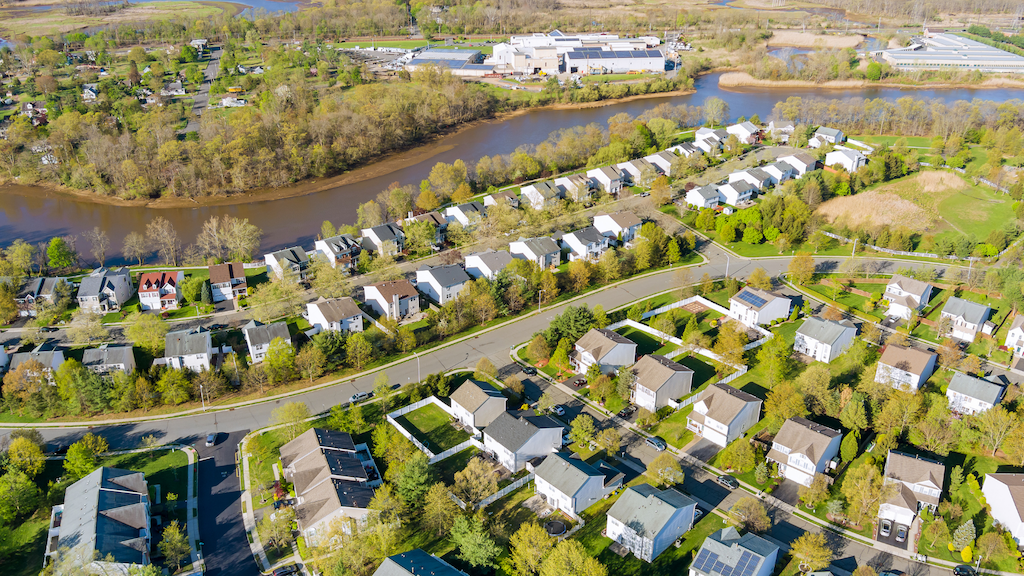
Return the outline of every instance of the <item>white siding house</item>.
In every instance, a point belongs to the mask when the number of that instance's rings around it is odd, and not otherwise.
[[[214,353],[210,330],[200,327],[193,329],[188,329],[170,332],[165,336],[165,354],[161,362],[175,369],[180,370],[187,369],[196,372],[211,370]]]
[[[591,179],[582,173],[556,178],[554,182],[561,192],[563,198],[576,202],[582,202],[590,199],[592,195],[593,183]]]
[[[694,559],[689,568],[688,576],[724,576],[725,571],[742,576],[772,576],[780,550],[777,545],[752,533],[741,536],[735,528],[730,526],[708,536],[694,556]]]
[[[139,278],[138,295],[141,310],[164,310],[177,309],[182,299],[181,285],[184,280],[184,271],[172,271],[170,272],[151,272],[141,274]]]
[[[696,501],[672,488],[660,490],[648,484],[642,484],[626,489],[607,512],[606,536],[628,549],[636,557],[650,564],[693,526],[696,506]]]
[[[213,301],[218,302],[244,297],[248,295],[246,275],[242,263],[237,262],[214,265],[209,266],[209,276]]]
[[[388,223],[366,229],[362,229],[362,248],[368,251],[388,255],[396,255],[405,250],[405,235],[401,228],[395,223]]]
[[[249,351],[253,363],[260,363],[265,359],[267,352],[272,341],[279,338],[289,345],[292,344],[287,325],[284,321],[264,324],[251,319],[242,329]]]
[[[549,237],[522,238],[509,244],[509,252],[513,257],[535,262],[542,269],[557,267],[561,261],[561,251],[556,242]]]
[[[618,212],[610,214],[599,214],[593,217],[593,224],[596,229],[604,235],[609,237],[621,244],[630,243],[634,239],[642,224],[639,218],[634,214],[630,212]]]
[[[1024,356],[1024,314],[1018,313],[1011,322],[1010,327],[1007,333],[1004,344],[1007,348],[1012,350],[1013,354],[1018,357]]]
[[[547,416],[538,416],[522,415],[517,417],[506,411],[492,421],[483,431],[484,449],[495,457],[500,464],[513,473],[523,469],[528,461],[534,458],[547,456],[559,450],[562,444],[563,426]]]
[[[506,412],[507,399],[502,393],[486,383],[470,379],[465,382],[450,395],[452,412],[455,418],[465,425],[478,429],[485,428],[500,415]]]
[[[307,303],[307,317],[309,324],[319,331],[358,332],[363,331],[363,319],[362,312],[352,298],[326,299],[322,297],[316,301]]]
[[[749,182],[741,180],[718,186],[718,192],[724,203],[734,207],[750,201],[757,189]]]
[[[929,283],[894,274],[887,285],[883,297],[889,301],[888,316],[901,318],[906,320],[911,318],[913,311],[920,311],[928,302],[933,288]]]
[[[112,270],[102,267],[95,270],[81,280],[77,294],[78,303],[80,308],[97,313],[105,313],[120,310],[121,306],[130,299],[134,291],[130,269],[125,267],[116,270]]]
[[[377,314],[396,320],[420,313],[419,294],[414,286],[407,280],[381,282],[376,284],[364,286],[364,302],[372,308]]]
[[[300,247],[296,246],[265,255],[265,259],[268,277],[285,278],[290,278],[297,282],[306,279],[309,263],[309,259],[307,253]]]
[[[992,310],[987,306],[953,296],[947,300],[940,314],[940,319],[945,318],[949,319],[952,337],[963,341],[972,342],[976,339],[978,333],[991,334],[995,325],[988,320]]]
[[[731,125],[725,129],[728,134],[737,136],[741,143],[748,144],[752,144],[756,142],[757,138],[760,133],[760,129],[749,121]]]
[[[104,344],[99,347],[85,350],[83,356],[82,364],[88,369],[100,374],[108,374],[115,371],[119,371],[129,375],[137,368],[132,345],[110,345]]]
[[[895,388],[904,388],[916,392],[934,371],[937,358],[936,354],[916,349],[912,347],[903,347],[892,344],[886,346],[885,350],[878,361],[875,382],[887,384]]]
[[[621,192],[623,185],[623,175],[613,167],[602,167],[587,171],[586,175],[594,181],[610,195],[616,196]]]
[[[832,459],[838,455],[842,436],[841,432],[801,417],[787,419],[774,439],[772,447],[766,458],[777,463],[779,472],[782,476],[805,486],[810,486],[815,474],[824,472]]]
[[[471,279],[460,264],[433,266],[424,265],[416,271],[416,286],[423,294],[442,305],[456,298],[465,286]]]
[[[791,303],[789,298],[766,291],[747,286],[728,300],[730,304],[729,316],[749,327],[770,323],[776,320],[789,318]]]
[[[521,188],[521,197],[524,202],[528,204],[535,210],[541,210],[552,205],[558,200],[564,198],[564,192],[552,182],[544,181],[525,186]]]
[[[562,246],[570,250],[568,257],[570,261],[580,260],[597,261],[600,257],[609,247],[610,239],[599,231],[593,226],[589,226],[582,229],[563,235],[561,239]]]
[[[820,362],[829,363],[847,350],[853,343],[857,330],[852,322],[845,320],[839,322],[814,316],[807,319],[796,332],[794,346],[795,351],[809,356]]]
[[[818,161],[812,156],[805,152],[798,152],[795,154],[779,157],[778,160],[785,162],[794,168],[797,176],[802,176],[811,171],[817,169],[818,165]]]
[[[1018,545],[1024,542],[1024,474],[1010,473],[986,474],[982,490],[994,520],[1013,536]]]
[[[691,389],[693,374],[693,370],[685,366],[659,355],[644,355],[632,368],[633,382],[631,388],[631,402],[652,412],[669,405],[669,401],[678,399],[689,394]]]
[[[954,372],[947,389],[947,397],[950,409],[958,414],[977,414],[989,410],[1000,402],[1005,390],[1004,386],[959,372]]]
[[[536,493],[542,496],[548,504],[560,510],[572,518],[578,518],[578,514],[600,501],[609,494],[622,487],[624,474],[602,462],[596,467],[588,464],[577,456],[558,452],[548,455],[535,470],[535,481]]]
[[[315,248],[318,253],[327,259],[333,268],[341,268],[347,270],[355,270],[358,265],[358,257],[362,250],[361,246],[351,235],[345,234],[341,234],[330,238],[315,240]]]
[[[740,182],[746,182],[753,186],[758,191],[764,190],[776,184],[777,180],[773,178],[770,174],[759,168],[750,168],[746,170],[730,173],[729,178],[729,183]]]
[[[784,161],[778,161],[764,166],[761,168],[772,177],[776,184],[784,182],[796,176],[796,168]]]
[[[723,448],[736,439],[742,436],[746,431],[760,420],[762,400],[750,394],[723,383],[714,383],[704,390],[687,417],[687,429]]]
[[[842,166],[847,172],[851,173],[855,172],[861,167],[867,165],[868,159],[860,151],[846,149],[835,150],[826,154],[824,164],[827,166]]]
[[[934,513],[938,506],[942,492],[945,467],[940,462],[889,450],[883,476],[886,483],[898,485],[898,490],[893,495],[880,505],[878,516],[909,528],[920,511],[926,508]]]
[[[718,206],[721,200],[721,196],[716,185],[710,184],[700,187],[691,189],[686,193],[685,200],[687,205],[695,207],[697,209],[710,208],[714,208]]]
[[[570,361],[575,372],[579,374],[586,374],[592,365],[597,365],[603,373],[613,373],[622,367],[632,365],[636,360],[636,343],[613,331],[605,329],[592,328],[576,342],[574,349],[570,354]]]
[[[477,201],[473,201],[467,203],[447,208],[445,212],[445,218],[449,223],[457,221],[465,227],[474,226],[484,217],[485,213],[484,205]]]
[[[482,277],[493,281],[501,271],[512,262],[512,255],[507,251],[497,251],[489,249],[482,252],[479,252],[468,255],[465,260],[465,270],[472,278],[477,279]]]

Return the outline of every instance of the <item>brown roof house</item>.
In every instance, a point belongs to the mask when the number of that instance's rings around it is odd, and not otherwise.
[[[488,384],[475,380],[468,380],[450,395],[452,413],[462,424],[479,429],[484,428],[500,415],[506,411],[507,399],[502,393]]]
[[[884,474],[886,484],[896,484],[897,489],[879,508],[879,517],[909,527],[920,510],[928,507],[934,512],[938,505],[942,492],[945,467],[939,462],[890,450],[887,459]]]
[[[824,472],[831,462],[838,454],[842,437],[841,432],[801,417],[787,419],[774,439],[772,447],[767,455],[767,459],[778,463],[779,473],[784,477],[806,486],[810,486],[815,474]]]
[[[570,361],[575,372],[579,374],[586,374],[592,365],[597,365],[603,374],[613,373],[622,367],[632,365],[636,359],[636,343],[629,339],[611,330],[605,329],[592,328],[577,341],[573,350],[570,354]]]
[[[761,399],[723,383],[714,383],[702,392],[700,398],[694,403],[694,407],[687,418],[687,428],[723,448],[744,434],[748,429],[759,421],[762,403]]]
[[[879,360],[875,378],[876,382],[890,385],[896,389],[904,388],[916,392],[932,373],[936,366],[937,354],[912,348],[893,345],[888,345]]]
[[[364,286],[364,302],[380,315],[397,320],[420,313],[419,294],[415,287],[407,280],[399,280],[397,281],[390,281]]]
[[[298,502],[295,507],[297,526],[309,542],[315,543],[319,535],[324,534],[334,520],[345,518],[361,521],[370,513],[368,506],[374,495],[374,488],[381,483],[380,475],[366,444],[355,445],[349,434],[317,428],[311,428],[280,448],[284,477],[293,483]]]
[[[661,407],[668,406],[669,402],[680,398],[690,393],[693,375],[693,371],[689,368],[660,355],[645,355],[632,367],[631,371],[634,376],[630,399],[633,403],[654,413]]]
[[[209,276],[212,292],[213,302],[219,302],[248,296],[246,276],[242,264],[237,262],[209,266]]]

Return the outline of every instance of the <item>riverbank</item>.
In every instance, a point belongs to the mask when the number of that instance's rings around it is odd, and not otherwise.
[[[1000,77],[986,79],[979,83],[955,83],[943,82],[916,84],[912,84],[900,82],[875,82],[864,80],[836,80],[819,83],[806,80],[778,80],[758,79],[745,72],[732,71],[722,74],[719,79],[719,86],[723,88],[738,87],[787,88],[841,89],[860,88],[888,88],[911,89],[957,89],[962,88],[973,89],[1024,88],[1024,80],[1018,80]]]

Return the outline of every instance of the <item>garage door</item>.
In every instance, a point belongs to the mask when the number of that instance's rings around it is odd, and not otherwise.
[[[703,434],[704,438],[705,438],[724,448],[727,444],[727,439],[726,435],[720,432],[711,429],[707,427],[704,427]]]

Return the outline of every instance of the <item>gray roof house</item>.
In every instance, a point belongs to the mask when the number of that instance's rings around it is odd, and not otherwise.
[[[493,280],[502,270],[512,262],[512,255],[506,250],[498,251],[491,249],[483,251],[471,254],[466,257],[465,262],[466,272],[475,279],[483,277]]]
[[[279,338],[287,344],[291,345],[291,339],[286,321],[276,322],[269,324],[264,324],[253,319],[242,328],[253,363],[259,363],[263,361],[272,341]]]
[[[458,570],[440,558],[429,554],[420,549],[415,549],[405,552],[386,558],[372,576],[468,576],[463,572]]]
[[[488,384],[470,379],[464,383],[450,395],[452,412],[455,417],[465,425],[479,429],[487,426],[501,414],[505,413],[507,400],[503,394]]]
[[[588,226],[581,229],[565,234],[561,238],[562,247],[570,249],[569,258],[572,262],[579,259],[595,261],[609,248],[610,239],[593,226]]]
[[[15,353],[11,355],[9,368],[12,372],[22,364],[31,360],[39,362],[48,373],[52,376],[52,372],[58,369],[65,360],[63,352],[49,344],[45,343],[39,345],[30,352],[25,352]]]
[[[805,486],[810,486],[815,474],[824,472],[829,463],[838,453],[843,433],[824,425],[819,424],[802,417],[794,417],[785,421],[773,440],[772,447],[766,456],[768,460],[778,463],[779,473],[785,477]]]
[[[165,356],[160,359],[161,363],[168,365],[175,369],[189,369],[195,372],[212,369],[213,350],[210,330],[202,327],[188,329],[168,332],[165,338]]]
[[[322,297],[316,301],[307,303],[307,319],[312,326],[319,331],[363,332],[363,319],[361,310],[352,298],[341,298],[328,300]]]
[[[364,250],[385,254],[396,255],[404,250],[405,234],[396,223],[387,223],[385,224],[362,230],[362,246]]]
[[[98,373],[105,374],[117,370],[129,374],[135,370],[136,364],[132,345],[111,345],[103,344],[99,348],[85,349],[82,364],[87,368]]]
[[[504,412],[492,421],[483,432],[485,450],[494,455],[500,463],[512,472],[517,472],[525,467],[526,463],[531,459],[546,456],[558,450],[562,443],[563,425],[546,416],[538,416],[527,413],[517,417],[509,412]]]
[[[558,452],[548,456],[534,469],[536,492],[542,496],[548,504],[557,508],[575,519],[578,514],[601,500],[607,495],[622,487],[625,475],[602,461],[596,468],[574,455]]]
[[[771,542],[752,533],[741,536],[734,527],[727,527],[708,536],[696,553],[689,572],[690,576],[731,576],[736,574],[754,576],[769,576],[773,573],[779,552],[779,547]]]
[[[954,338],[967,341],[973,341],[979,332],[990,335],[994,329],[994,324],[988,321],[991,311],[988,306],[953,296],[948,299],[940,314],[940,319],[949,318],[951,327],[950,332]]]
[[[456,298],[467,283],[472,280],[460,264],[429,266],[425,264],[416,271],[416,287],[423,294],[442,305]]]
[[[305,280],[310,262],[307,253],[300,247],[296,246],[274,252],[266,255],[265,259],[268,277],[284,278],[286,275],[296,281]]]
[[[597,365],[603,373],[613,372],[624,366],[629,366],[635,363],[637,344],[631,340],[611,330],[605,329],[592,328],[577,341],[569,355],[572,367],[575,372],[581,374],[586,374],[592,365]]]
[[[1004,386],[960,372],[955,372],[947,388],[947,397],[950,409],[961,414],[976,414],[987,410],[999,404],[1005,390]]]
[[[548,180],[521,187],[521,197],[522,201],[528,204],[535,210],[541,210],[550,205],[557,200],[563,197],[563,190]]]
[[[97,269],[81,280],[77,294],[77,299],[80,307],[87,310],[98,313],[105,313],[119,310],[122,305],[130,299],[134,291],[130,270],[126,266],[116,270],[112,270],[102,267]]]
[[[64,504],[53,507],[45,555],[49,558],[61,550],[89,558],[95,553],[97,567],[106,572],[127,573],[129,567],[150,565],[151,531],[147,481],[143,473],[113,468],[101,467],[66,488]]]
[[[887,484],[896,484],[898,488],[887,500],[880,505],[878,516],[909,527],[920,510],[927,507],[933,511],[938,507],[945,475],[945,467],[941,462],[889,450],[883,476]]]
[[[457,221],[464,226],[470,226],[476,223],[485,216],[485,208],[479,201],[472,201],[470,202],[447,208],[445,212],[445,218],[449,223]]]
[[[627,488],[607,512],[607,536],[628,549],[638,558],[651,563],[674,542],[693,527],[696,502],[691,498],[674,489],[660,490],[647,484]]]
[[[829,363],[847,350],[852,344],[857,332],[855,325],[848,320],[836,321],[815,316],[807,319],[796,332],[794,344],[794,350],[822,362]]]
[[[536,263],[543,269],[559,266],[561,259],[561,251],[557,243],[551,237],[537,237],[535,238],[522,238],[509,244],[509,252],[513,257],[528,260]]]

